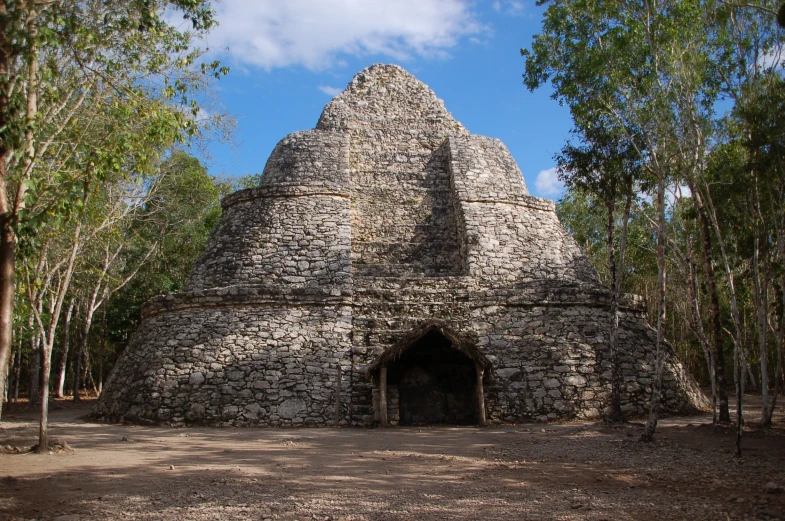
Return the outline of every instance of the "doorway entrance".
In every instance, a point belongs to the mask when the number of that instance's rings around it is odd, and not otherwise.
[[[371,373],[378,387],[378,399],[375,404],[381,426],[387,426],[390,422],[402,425],[423,425],[440,424],[463,425],[482,425],[486,424],[483,378],[485,371],[490,368],[490,362],[476,347],[476,343],[458,334],[440,321],[430,321],[413,330],[408,336],[386,350],[370,367]]]
[[[477,424],[477,409],[475,401],[476,373],[474,360],[453,348],[451,342],[437,331],[431,331],[421,338],[396,361],[388,366],[388,385],[398,387],[400,425],[453,424]]]

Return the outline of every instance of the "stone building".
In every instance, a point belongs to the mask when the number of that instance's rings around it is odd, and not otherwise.
[[[553,202],[529,195],[519,168],[501,141],[468,133],[430,89],[398,66],[375,65],[357,74],[345,90],[326,106],[315,129],[285,136],[270,156],[259,187],[238,191],[223,200],[223,215],[191,273],[184,293],[158,297],[146,304],[142,324],[108,379],[95,413],[97,417],[139,423],[283,426],[451,423],[462,424],[601,417],[609,402],[608,294],[595,271],[558,219]],[[641,299],[629,295],[623,300],[619,335],[624,409],[631,414],[643,414],[651,391],[656,337],[645,321]],[[669,353],[665,376],[663,408],[673,413],[705,406],[705,398],[679,361]]]

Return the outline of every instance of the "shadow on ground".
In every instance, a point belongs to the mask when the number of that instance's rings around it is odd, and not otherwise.
[[[66,440],[75,451],[48,455],[0,454],[0,519],[142,519],[302,519],[363,520],[590,519],[779,519],[785,514],[785,496],[768,486],[785,487],[785,430],[748,431],[742,460],[733,455],[733,429],[713,429],[708,416],[664,419],[655,444],[637,443],[642,423],[616,427],[587,423],[547,425],[533,424],[485,428],[455,427],[372,429],[231,429],[197,428],[179,429],[98,424],[79,419],[90,410],[88,403],[76,407],[64,404],[52,414],[52,437]],[[34,412],[11,412],[4,417],[0,445],[33,446],[37,430]],[[778,426],[785,421],[781,411]]]

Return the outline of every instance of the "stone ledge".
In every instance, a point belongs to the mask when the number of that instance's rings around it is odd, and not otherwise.
[[[157,296],[147,302],[144,306],[142,312],[142,318],[146,319],[164,313],[189,309],[246,306],[257,306],[270,304],[293,305],[351,305],[352,290],[336,286],[315,288],[296,288],[250,285],[248,286],[234,286]]]
[[[307,186],[299,184],[284,184],[263,186],[241,190],[233,193],[225,197],[222,201],[222,208],[226,209],[232,206],[264,198],[289,197],[318,196],[332,196],[336,197],[349,198],[349,194],[348,187],[335,183],[314,182]]]
[[[504,194],[497,194],[497,197],[484,197],[471,193],[463,193],[459,198],[459,202],[471,204],[473,203],[490,204],[503,204],[523,207],[536,210],[552,212],[556,212],[556,205],[554,201],[547,199],[526,195]]]
[[[470,277],[434,277],[430,278],[413,278],[355,279],[354,300],[371,300],[375,298],[390,303],[420,302],[429,304],[451,302],[468,302],[473,307],[479,307],[495,305],[514,306],[580,306],[605,307],[610,305],[611,295],[607,289],[586,283],[545,280],[537,280],[519,284],[515,287],[500,288],[488,287],[488,281],[479,284]],[[638,295],[622,294],[619,304],[621,310],[638,311],[645,311],[645,300]]]
[[[518,307],[570,307],[574,306],[605,307],[610,306],[610,295],[607,290],[594,288],[584,284],[554,284],[550,281],[539,281],[515,288],[472,288],[466,278],[443,277],[436,279],[377,280],[378,285],[350,288],[337,286],[314,288],[296,288],[254,285],[225,287],[159,296],[152,299],[145,304],[142,314],[143,319],[169,312],[191,309],[207,308],[260,306],[272,304],[289,305],[368,305],[376,301],[388,305],[405,305],[414,302],[425,304],[462,304],[474,308],[493,306]],[[638,295],[623,294],[618,307],[623,311],[644,312],[645,300]]]

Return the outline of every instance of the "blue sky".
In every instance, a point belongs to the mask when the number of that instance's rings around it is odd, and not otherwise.
[[[562,190],[555,177],[553,156],[566,140],[571,126],[568,110],[551,99],[549,88],[530,93],[521,82],[525,63],[519,52],[540,29],[542,10],[533,1],[409,0],[222,0],[215,5],[220,26],[209,35],[207,43],[220,60],[231,68],[231,73],[218,83],[216,104],[206,107],[207,114],[223,110],[234,116],[237,126],[232,144],[211,144],[208,164],[211,174],[230,177],[261,172],[274,145],[288,133],[314,127],[325,104],[346,86],[356,73],[374,63],[396,63],[411,72],[443,99],[448,110],[473,133],[501,139],[518,162],[532,195],[558,199]]]

